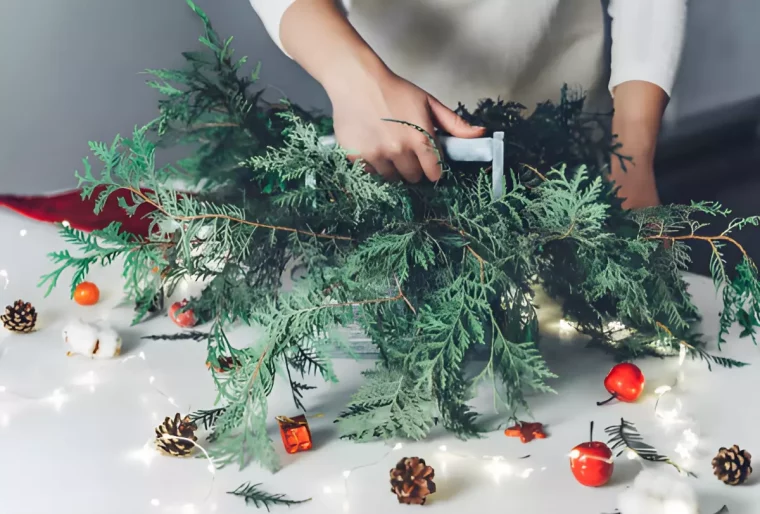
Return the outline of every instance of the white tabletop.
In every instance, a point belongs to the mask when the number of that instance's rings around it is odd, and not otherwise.
[[[45,253],[66,247],[53,228],[0,211],[0,302],[4,306],[20,298],[33,303],[39,312],[38,331],[24,336],[0,330],[0,509],[3,514],[40,513],[74,514],[211,513],[233,514],[256,511],[228,492],[244,482],[263,483],[262,489],[296,499],[313,498],[311,502],[278,510],[296,513],[403,513],[416,507],[399,506],[388,485],[388,470],[403,456],[421,456],[435,468],[438,492],[430,496],[424,511],[454,513],[475,509],[479,512],[594,514],[615,511],[617,494],[626,487],[641,468],[640,460],[617,459],[611,483],[597,490],[578,485],[570,472],[567,455],[575,445],[586,441],[589,421],[596,421],[597,439],[606,440],[602,429],[624,418],[636,423],[646,440],[699,476],[691,482],[699,494],[702,514],[712,514],[726,503],[732,514],[757,513],[758,479],[742,487],[728,487],[713,477],[710,462],[719,447],[736,444],[760,456],[759,408],[752,398],[760,388],[758,349],[749,341],[730,338],[722,353],[755,364],[744,369],[707,371],[705,364],[688,360],[679,370],[678,359],[640,361],[648,382],[645,396],[635,404],[612,404],[599,408],[594,403],[606,397],[602,382],[613,361],[598,350],[586,350],[567,330],[561,334],[555,310],[541,309],[543,330],[550,335],[541,346],[558,378],[553,384],[559,394],[531,398],[535,419],[548,425],[549,438],[525,444],[496,430],[482,439],[464,442],[438,431],[423,442],[396,441],[358,444],[339,440],[332,422],[360,381],[359,372],[372,362],[340,360],[334,364],[341,383],[323,386],[304,395],[315,445],[311,451],[288,456],[282,449],[273,416],[296,414],[285,383],[276,387],[270,403],[271,431],[284,467],[273,475],[253,465],[243,470],[229,467],[212,473],[205,459],[176,459],[157,454],[150,448],[154,428],[166,416],[212,406],[216,394],[206,366],[204,342],[141,340],[141,336],[179,331],[165,316],[130,328],[131,306],[121,303],[119,268],[93,270],[91,278],[101,288],[101,301],[94,307],[81,307],[69,299],[66,283],[46,299],[36,286],[39,276],[53,268]],[[74,316],[89,321],[105,319],[121,331],[126,345],[121,358],[97,361],[67,356],[60,328]],[[706,318],[702,330],[714,341],[718,304],[712,284],[704,278],[691,278],[693,293]],[[665,404],[679,399],[683,406],[676,422],[668,423],[655,415],[655,387],[673,383],[680,371],[683,379]],[[491,399],[485,392],[473,403],[494,426],[504,421],[493,414]],[[684,430],[699,435],[699,446],[683,459],[675,447],[684,447]],[[241,345],[251,340],[251,328],[234,331],[232,341]]]

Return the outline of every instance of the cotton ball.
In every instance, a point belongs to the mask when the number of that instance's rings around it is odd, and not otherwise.
[[[109,326],[99,327],[98,336],[98,342],[97,351],[94,351],[92,355],[95,358],[109,358],[120,355],[122,343],[121,338],[117,332]]]
[[[669,470],[666,472],[649,469],[641,471],[630,488],[619,495],[618,502],[618,510],[625,514],[698,514],[698,506],[696,494],[685,479]]]
[[[80,320],[76,320],[69,323],[63,330],[63,336],[64,340],[70,347],[69,355],[79,354],[95,358],[110,358],[119,355],[121,350],[121,339],[117,332],[109,326],[98,326],[85,323]]]
[[[63,331],[63,336],[64,342],[68,344],[71,348],[67,355],[79,354],[91,356],[98,343],[98,328],[92,325],[83,322],[78,319],[67,324]]]

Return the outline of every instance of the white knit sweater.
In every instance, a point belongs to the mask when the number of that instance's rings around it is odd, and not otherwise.
[[[479,99],[487,97],[519,101],[528,106],[550,98],[555,99],[563,83],[588,91],[593,96],[605,88],[601,85],[604,30],[601,0],[343,0],[351,23],[394,72],[416,84],[452,107],[459,101],[471,106]],[[639,80],[655,83],[670,96],[683,42],[687,0],[610,0],[609,13],[612,19],[612,57],[609,90],[626,81]],[[279,28],[281,18],[295,0],[250,0],[272,38],[280,47]]]

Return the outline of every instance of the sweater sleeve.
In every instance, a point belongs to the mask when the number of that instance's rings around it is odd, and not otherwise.
[[[649,82],[661,87],[670,97],[675,80],[684,40],[687,5],[687,0],[609,0],[609,14],[612,19],[611,34],[612,40],[610,88],[611,94],[616,86],[627,81],[638,80]]]
[[[295,0],[249,0],[253,8],[259,16],[267,31],[272,39],[283,52],[287,55],[282,45],[279,34],[280,24],[282,18],[286,10],[293,4]]]

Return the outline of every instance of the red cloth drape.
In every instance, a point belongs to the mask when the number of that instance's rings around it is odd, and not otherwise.
[[[119,190],[110,195],[101,213],[97,215],[93,212],[95,201],[102,188],[97,188],[90,198],[84,201],[79,190],[74,190],[48,195],[0,195],[0,206],[5,206],[22,215],[38,221],[57,223],[67,221],[73,228],[89,232],[93,230],[106,228],[111,222],[117,221],[122,223],[122,230],[137,235],[147,237],[149,231],[150,219],[146,217],[153,209],[148,203],[139,206],[134,216],[128,216],[124,210],[118,205],[118,198],[124,198],[131,204],[130,192],[125,190]]]

